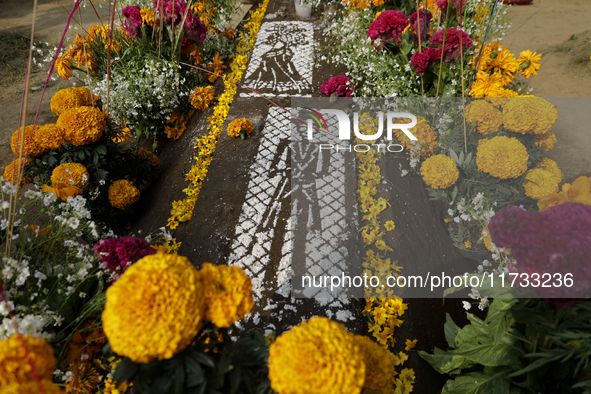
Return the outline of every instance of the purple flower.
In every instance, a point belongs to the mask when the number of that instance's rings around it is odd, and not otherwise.
[[[129,37],[142,37],[141,27],[142,23],[142,19],[139,6],[127,6],[122,11],[122,15],[125,17],[124,28],[126,32]]]
[[[207,29],[204,23],[190,12],[187,15],[185,23],[185,30],[184,38],[194,41],[202,42],[206,39]]]
[[[321,85],[321,92],[328,96],[336,95],[340,96],[351,97],[353,91],[353,87],[350,83],[350,79],[344,75],[338,75],[330,78]]]
[[[471,47],[473,43],[468,34],[460,30],[453,28],[449,28],[445,40],[445,44],[443,49],[444,53],[444,61],[449,62],[459,58],[461,54],[460,41],[460,36],[463,49],[462,49],[465,53],[466,48]],[[429,44],[432,46],[441,48],[445,32],[444,28],[434,34]]]
[[[105,269],[109,271],[116,279],[126,270],[128,266],[134,263],[143,257],[149,255],[156,253],[144,239],[131,237],[122,237],[120,238],[108,238],[95,244],[94,249],[98,256],[99,260]]]
[[[532,284],[532,274],[537,273],[541,282],[544,274],[552,274],[551,287],[534,287],[542,295],[549,298],[568,297],[573,298],[588,295],[591,284],[591,266],[590,262],[591,250],[591,206],[578,203],[566,203],[554,207],[544,212],[526,211],[516,207],[507,208],[494,216],[489,225],[492,240],[497,246],[511,248],[511,256],[516,261],[509,264],[510,271],[527,273]],[[563,285],[566,274],[571,274],[574,282],[573,287],[557,286],[556,274],[561,274]]]
[[[399,46],[402,42],[401,33],[408,25],[408,21],[405,15],[400,10],[389,10],[381,13],[371,24],[368,31],[368,37],[372,39],[372,40],[381,39],[383,43],[392,43]],[[377,50],[381,49],[381,46],[377,46]]]

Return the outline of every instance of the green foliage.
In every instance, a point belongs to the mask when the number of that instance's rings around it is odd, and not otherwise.
[[[591,394],[591,300],[581,300],[572,305],[555,306],[538,299],[503,299],[497,298],[492,303],[484,321],[467,312],[469,324],[460,329],[448,314],[444,330],[449,350],[435,349],[433,355],[420,350],[419,355],[428,362],[439,373],[449,375],[450,379],[445,384],[442,393],[453,394],[519,394],[532,393]]]
[[[154,360],[146,364],[136,363],[124,357],[114,372],[114,379],[118,382],[132,382],[135,393],[141,394],[148,393],[169,394],[194,393],[225,394],[243,393],[254,394],[273,394],[268,377],[267,361],[268,355],[268,344],[264,336],[259,332],[251,331],[247,337],[233,342],[230,337],[226,328],[217,329],[213,324],[207,322],[191,345],[168,360]]]

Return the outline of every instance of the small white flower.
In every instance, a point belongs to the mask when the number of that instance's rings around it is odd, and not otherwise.
[[[470,310],[471,306],[471,304],[469,302],[465,301],[461,302],[463,303],[463,307],[466,311]]]

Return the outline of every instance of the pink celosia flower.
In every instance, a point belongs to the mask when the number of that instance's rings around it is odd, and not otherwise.
[[[139,36],[141,38],[142,34],[141,29],[142,22],[142,18],[140,12],[140,6],[127,6],[122,11],[122,15],[125,17],[124,28],[128,36],[134,38]]]
[[[430,59],[430,57],[426,54],[420,52],[416,52],[412,57],[411,60],[411,64],[415,69],[417,73],[422,73],[426,71],[429,65]]]
[[[443,51],[444,49],[444,61],[449,62],[459,58],[461,54],[460,49],[460,35],[464,53],[467,48],[471,47],[473,43],[468,34],[460,30],[453,28],[449,28],[447,34]],[[443,39],[445,32],[444,28],[434,34],[430,42],[430,46],[436,46],[440,48],[443,42]]]
[[[404,29],[408,26],[408,21],[405,15],[400,10],[389,10],[381,13],[371,24],[368,31],[368,37],[373,40],[380,39],[382,40],[382,45],[385,43],[391,43],[395,45],[399,45],[402,43],[401,34]],[[381,45],[375,48],[377,49],[381,49]]]
[[[144,239],[131,237],[122,237],[120,238],[108,238],[99,242],[94,245],[94,249],[98,256],[98,258],[104,268],[111,273],[112,277],[116,279],[126,270],[128,266],[134,263],[141,258],[148,255],[156,253],[147,243]]]
[[[330,78],[321,85],[321,92],[327,96],[331,96],[336,93],[339,96],[351,97],[353,92],[353,87],[350,83],[350,79],[344,75],[338,75]]]

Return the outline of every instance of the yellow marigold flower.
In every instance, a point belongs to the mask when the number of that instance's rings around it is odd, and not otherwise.
[[[375,242],[375,246],[380,250],[385,251],[393,251],[393,249],[386,244],[385,241],[380,239]]]
[[[39,387],[35,379],[27,382],[15,383],[4,385],[0,387],[0,394],[39,394]],[[41,383],[46,394],[63,394],[63,392],[59,386],[53,383],[52,379],[42,379]]]
[[[557,205],[560,205],[567,202],[582,203],[582,204],[591,205],[591,177],[582,176],[573,181],[572,185],[567,183],[562,185],[562,191],[556,194],[546,196],[538,201],[538,207],[540,212],[543,212]]]
[[[178,140],[182,135],[186,129],[186,126],[178,127],[180,128],[174,127],[165,126],[165,132],[168,138],[174,140]]]
[[[140,13],[142,20],[143,24],[151,26],[155,26],[154,25],[155,18],[153,10],[150,8],[142,8],[140,9]]]
[[[4,385],[12,383],[25,383],[34,381],[34,375],[30,364],[27,360],[27,351],[32,364],[34,365],[37,376],[41,379],[52,379],[52,373],[56,366],[56,361],[52,347],[43,340],[38,338],[16,334],[0,341],[0,385]]]
[[[386,222],[384,226],[385,227],[387,231],[392,231],[395,227],[394,221],[390,220]]]
[[[535,167],[526,172],[525,179],[530,182],[524,182],[523,186],[525,190],[525,194],[531,198],[539,200],[548,195],[552,195],[557,193],[559,189],[558,186],[559,181],[557,179],[554,173],[542,168],[535,168]]]
[[[208,263],[204,263],[200,271],[204,282],[204,294],[206,306],[205,319],[211,321],[219,327],[226,327],[232,324],[240,318],[247,314],[252,310],[254,303],[252,295],[252,287],[250,278],[240,267],[223,265],[218,266]]]
[[[284,333],[269,348],[269,377],[272,389],[279,394],[360,394],[365,380],[366,368],[362,353],[354,340],[354,335],[346,330],[343,325],[323,317],[315,317],[310,320],[299,325]]]
[[[562,173],[557,164],[554,160],[548,158],[544,158],[544,159],[535,165],[535,167],[542,167],[547,171],[551,172],[555,177],[556,178],[558,183],[562,182],[563,176],[562,178]]]
[[[205,304],[202,279],[199,273],[187,258],[174,254],[157,253],[142,258],[128,268],[121,277],[107,290],[105,308],[102,315],[104,331],[114,352],[122,356],[128,357],[135,362],[146,363],[154,359],[168,359],[191,343],[201,327]]]
[[[84,165],[77,163],[65,163],[56,167],[53,171],[51,177],[51,183],[54,188],[64,188],[70,186],[75,186],[81,189],[85,189],[89,183],[89,173]]]
[[[139,200],[140,194],[139,190],[135,187],[131,181],[126,180],[122,179],[116,181],[111,184],[108,190],[108,195],[109,201],[113,207],[118,208],[123,210]]]
[[[517,139],[504,136],[498,136],[491,139],[481,139],[477,148],[476,161],[479,171],[484,172],[501,179],[517,178],[527,170],[527,165],[529,158],[526,147]]]
[[[504,105],[503,118],[504,127],[509,130],[518,133],[539,135],[548,132],[555,124],[558,118],[558,112],[556,107],[541,97],[516,97],[511,99]]]
[[[144,158],[148,158],[153,168],[159,168],[160,164],[158,156],[154,154],[154,153],[142,148],[138,151],[134,152],[134,154],[140,157]]]
[[[62,56],[61,56],[56,59],[55,65],[55,69],[56,69],[59,76],[66,80],[70,79],[73,75],[71,69],[72,64],[71,66],[70,60]]]
[[[540,147],[542,151],[548,151],[552,149],[556,143],[557,139],[554,133],[553,133],[549,131],[548,132],[541,134],[537,134],[534,141],[536,146]]]
[[[366,367],[365,381],[363,387],[363,393],[394,394],[394,384],[396,374],[393,355],[389,350],[383,348],[366,336],[357,334],[354,338],[354,343],[358,345]]]
[[[18,176],[19,166],[21,169],[21,173],[23,173],[20,183],[21,186],[28,184],[32,182],[32,177],[24,175],[23,170],[25,164],[29,164],[28,160],[20,158],[17,158],[5,168],[4,173],[4,177],[5,181],[10,183],[14,185],[16,184],[16,177]]]
[[[105,115],[98,108],[85,106],[73,108],[63,112],[58,118],[57,125],[65,130],[65,140],[74,145],[79,146],[98,141],[102,135],[106,125]]]
[[[445,189],[455,184],[459,177],[459,171],[454,160],[447,156],[442,154],[439,154],[431,157],[424,161],[421,166],[420,172],[426,184],[436,189]]]
[[[485,135],[498,131],[503,122],[503,114],[491,104],[484,100],[474,100],[465,108],[466,116],[466,120],[469,125],[476,121],[476,129],[480,134]]]
[[[513,54],[505,47],[501,45],[500,51],[496,51],[496,55],[490,60],[489,66],[493,71],[500,74],[502,79],[502,85],[505,86],[514,79],[515,73],[520,66],[520,62],[514,58]]]
[[[202,111],[206,109],[213,102],[215,94],[215,90],[211,85],[206,87],[196,87],[192,94],[190,96],[190,101],[192,106],[197,109]]]
[[[227,128],[227,132],[230,137],[236,137],[240,136],[244,139],[245,135],[249,135],[253,132],[254,128],[252,122],[245,118],[239,118],[241,119],[236,119],[231,122]]]
[[[408,130],[418,139],[418,143],[420,147],[420,157],[428,157],[435,153],[438,149],[437,136],[436,132],[432,130],[427,120],[423,117],[418,116],[417,119],[417,124]],[[408,150],[413,146],[413,142],[409,138],[402,130],[397,129],[393,131],[400,144]],[[398,119],[398,123],[410,123],[410,119]]]
[[[535,76],[540,67],[541,58],[542,54],[537,54],[534,52],[529,51],[531,50],[527,50],[520,53],[519,62],[519,69],[524,77],[528,78],[531,76]]]
[[[472,245],[471,241],[467,240],[469,241],[465,241],[464,244],[464,246],[468,249],[472,247]],[[406,350],[408,350],[407,348]]]
[[[410,340],[411,339],[406,339],[405,344],[405,350],[408,351],[415,348],[416,345],[418,341],[418,339]]]

